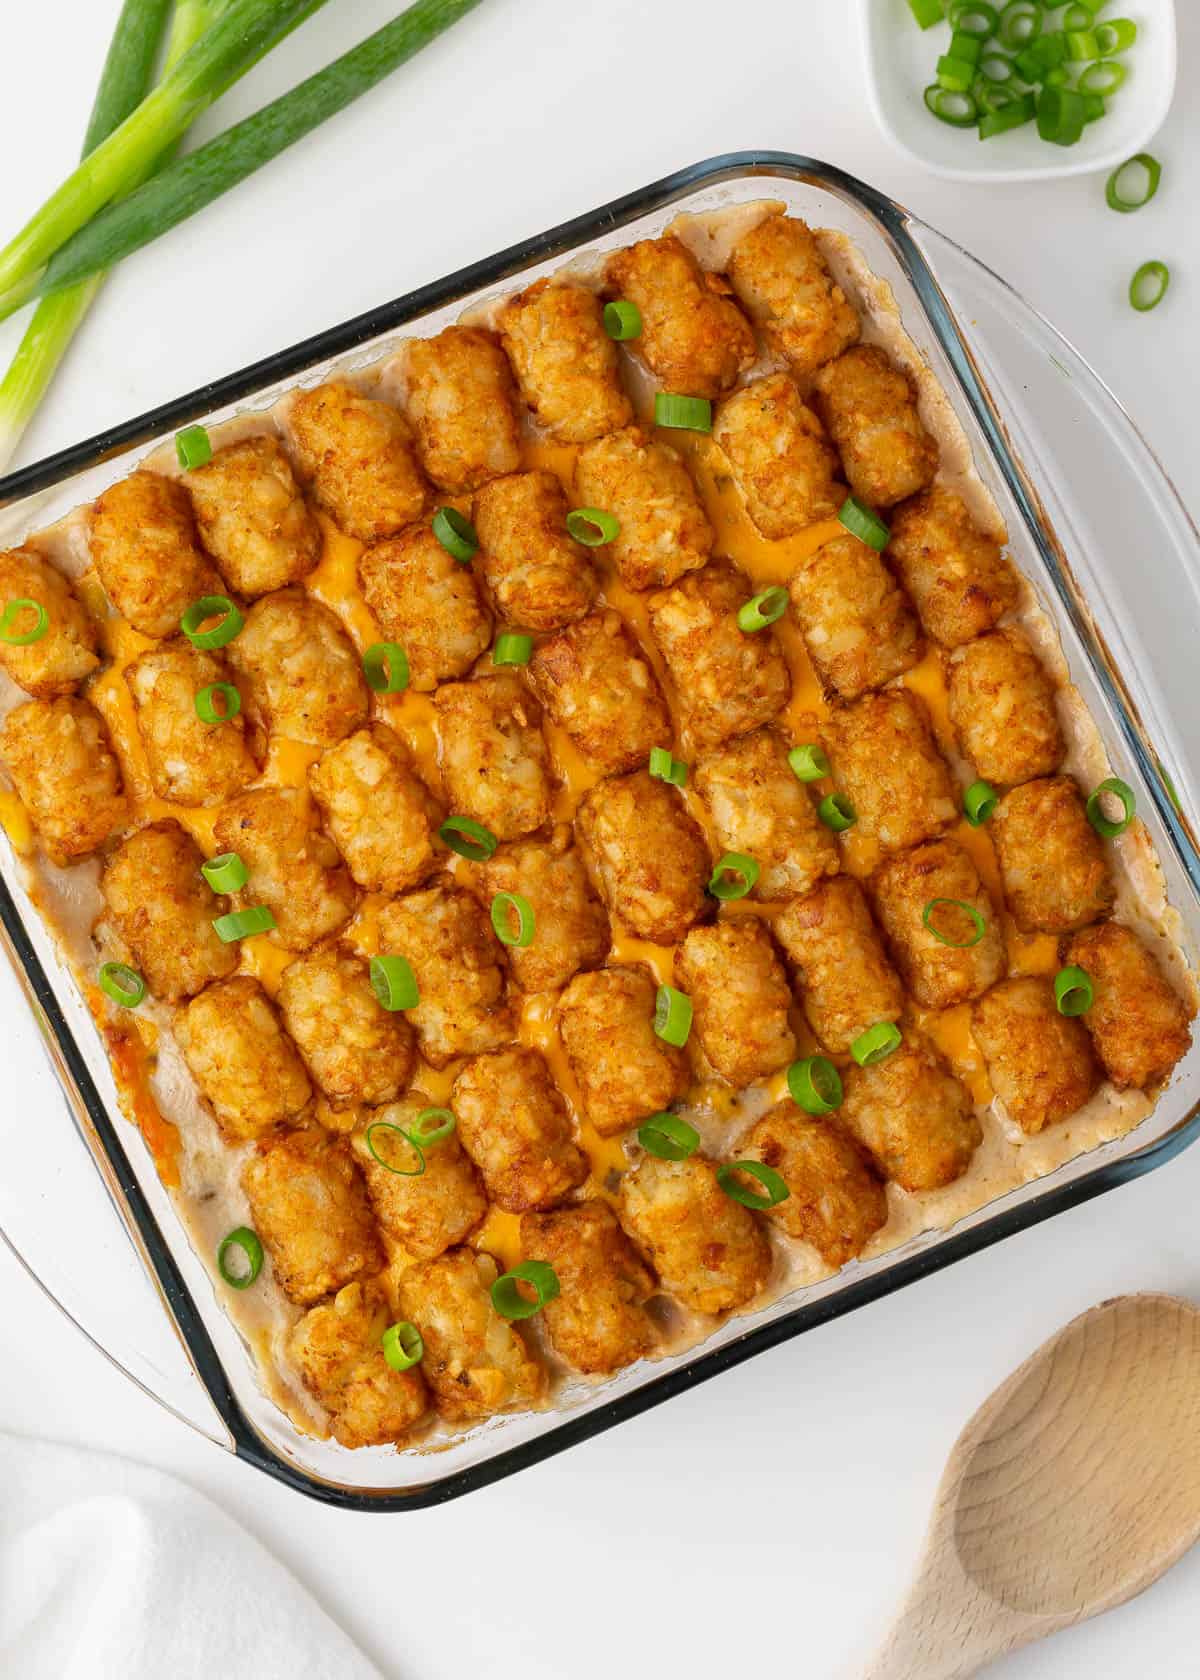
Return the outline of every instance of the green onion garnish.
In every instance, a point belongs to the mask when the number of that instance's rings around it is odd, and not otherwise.
[[[1062,18],[1062,26],[1066,32],[1089,30],[1094,26],[1094,14],[1089,8],[1082,4],[1077,3],[1068,6]]]
[[[941,943],[954,948],[968,949],[976,945],[984,938],[986,931],[986,921],[982,914],[973,906],[966,902],[947,898],[935,898],[926,905],[922,915],[923,926]],[[949,906],[964,913],[973,923],[972,933],[965,939],[953,939],[934,925],[933,919],[938,907]]]
[[[1045,85],[1037,98],[1037,127],[1042,139],[1061,146],[1070,146],[1078,141],[1085,125],[1085,114],[1083,98],[1079,93],[1067,87]]]
[[[1072,62],[1083,62],[1096,60],[1101,56],[1097,34],[1090,29],[1065,31],[1066,49],[1066,58]]]
[[[1079,966],[1063,967],[1056,975],[1054,982],[1054,994],[1058,1012],[1067,1017],[1074,1017],[1083,1014],[1092,1006],[1094,999],[1094,988],[1090,976]]]
[[[415,1325],[408,1321],[400,1321],[389,1326],[381,1336],[381,1345],[385,1361],[392,1370],[401,1373],[420,1363],[424,1355],[424,1342]]]
[[[1033,93],[1027,93],[985,112],[979,119],[979,137],[984,140],[1015,129],[1033,120],[1036,114],[1036,101]]]
[[[1113,60],[1103,60],[1086,66],[1078,79],[1079,91],[1085,95],[1107,97],[1112,95],[1122,84],[1127,74],[1125,66]]]
[[[688,1158],[699,1147],[700,1137],[695,1128],[674,1114],[664,1112],[653,1115],[640,1126],[637,1133],[638,1142],[647,1153],[660,1159],[678,1161]]]
[[[442,506],[435,512],[432,522],[433,534],[444,549],[457,561],[464,564],[469,563],[479,548],[479,540],[473,524],[454,507]]]
[[[386,1170],[398,1176],[422,1176],[426,1170],[426,1163],[422,1148],[409,1133],[394,1123],[383,1121],[376,1121],[367,1126],[364,1136],[364,1142],[373,1159]],[[390,1134],[402,1140],[416,1157],[417,1166],[401,1166],[381,1153],[374,1140],[376,1133]],[[391,1148],[389,1143],[385,1148]]]
[[[775,1170],[757,1161],[740,1160],[723,1164],[717,1168],[716,1179],[721,1189],[733,1200],[750,1209],[765,1210],[775,1206],[790,1197],[790,1191],[783,1177]],[[739,1173],[750,1176],[763,1186],[763,1193],[759,1194],[739,1183],[737,1177]]]
[[[176,435],[175,442],[177,457],[180,467],[186,471],[204,466],[211,460],[213,451],[210,437],[204,426],[197,424],[183,429]]]
[[[682,787],[686,785],[688,774],[688,766],[686,762],[674,758],[669,749],[657,747],[651,749],[649,757],[649,774],[653,777],[675,786]]]
[[[213,651],[225,646],[237,636],[244,624],[244,617],[232,600],[223,596],[207,596],[194,602],[183,612],[179,627],[194,647],[203,651]],[[201,628],[211,619],[218,619],[217,623],[206,629]]]
[[[201,873],[213,891],[221,894],[237,892],[245,885],[248,878],[247,866],[237,852],[227,852],[201,864]]]
[[[495,852],[499,842],[494,834],[481,824],[467,817],[451,815],[438,828],[439,837],[447,847],[458,855],[475,862],[487,861]]]
[[[1002,87],[1013,80],[1015,73],[1012,60],[1003,53],[992,48],[982,53],[979,64],[979,73],[985,82],[997,87]]]
[[[890,1056],[902,1043],[902,1034],[897,1026],[890,1022],[880,1022],[865,1030],[851,1045],[851,1053],[855,1061],[864,1068],[875,1065]]]
[[[1085,123],[1089,124],[1103,117],[1106,113],[1106,105],[1105,100],[1100,94],[1085,92],[1082,95],[1084,101]]]
[[[994,813],[999,797],[994,788],[986,780],[978,779],[968,787],[963,798],[964,814],[968,823],[974,827],[982,826]]]
[[[656,1035],[674,1047],[683,1047],[688,1040],[693,1018],[693,1007],[689,996],[668,985],[661,985],[657,990],[653,1029]]]
[[[823,823],[835,832],[842,832],[850,828],[857,820],[856,812],[847,797],[840,793],[831,793],[821,800],[818,806],[818,816]]]
[[[1137,312],[1148,312],[1155,308],[1166,295],[1170,282],[1170,269],[1159,260],[1152,260],[1141,264],[1132,277],[1129,288],[1129,301]]]
[[[369,966],[370,983],[380,1005],[389,1012],[413,1009],[418,1005],[420,996],[417,982],[410,964],[403,956],[390,954],[372,956]]]
[[[405,650],[396,643],[380,642],[369,647],[362,656],[363,671],[369,687],[376,693],[398,693],[407,689],[410,678],[409,664]]]
[[[116,962],[107,962],[98,971],[99,984],[103,993],[122,1008],[133,1008],[142,1002],[146,994],[145,981],[139,973],[127,964]]]
[[[1104,838],[1112,838],[1124,832],[1132,822],[1136,807],[1136,799],[1133,791],[1121,778],[1111,777],[1103,781],[1093,790],[1086,803],[1086,814],[1094,830]],[[1106,795],[1119,800],[1123,808],[1121,819],[1114,820],[1105,815],[1103,805]]]
[[[229,943],[273,930],[277,926],[271,909],[263,905],[256,905],[231,912],[214,919],[211,924],[222,942]]]
[[[660,427],[710,433],[712,428],[712,405],[709,399],[658,391],[655,396],[654,423]]]
[[[794,1102],[807,1113],[820,1115],[834,1111],[841,1105],[843,1098],[843,1085],[837,1069],[826,1057],[815,1056],[793,1062],[788,1068],[786,1077],[788,1088]]]
[[[508,892],[498,892],[493,896],[490,912],[492,926],[499,940],[507,947],[526,948],[532,944],[535,933],[535,915],[532,905],[522,895]],[[515,931],[513,924],[514,916],[516,922]]]
[[[616,300],[606,304],[603,311],[603,322],[607,336],[616,341],[629,341],[639,337],[642,330],[642,319],[638,306],[628,300]]]
[[[997,8],[983,0],[956,0],[950,9],[949,18],[953,32],[969,34],[984,40],[996,32],[1000,23],[1000,14]]]
[[[511,632],[504,632],[497,637],[492,656],[493,664],[497,666],[525,666],[529,664],[533,649],[533,638],[527,634]]]
[[[953,127],[966,128],[974,125],[979,115],[977,101],[970,92],[960,92],[947,89],[934,82],[924,90],[924,101],[928,110],[941,121]]]
[[[731,852],[723,855],[716,864],[707,887],[709,894],[723,902],[734,901],[748,896],[760,877],[760,866],[755,859],[745,854]]]
[[[977,66],[980,60],[984,36],[955,28],[952,32],[952,36],[948,53],[950,57],[969,64],[973,67]]]
[[[1125,51],[1134,44],[1137,37],[1137,24],[1130,19],[1114,19],[1100,22],[1094,26],[1094,36],[1099,52],[1094,56],[1107,57],[1113,53]]]
[[[909,7],[917,23],[922,29],[926,29],[942,21],[944,16],[943,0],[908,0]]]
[[[257,1235],[251,1228],[243,1226],[232,1230],[221,1242],[217,1251],[217,1266],[222,1279],[233,1289],[244,1290],[254,1283],[262,1269],[264,1254],[261,1242]],[[227,1257],[231,1250],[237,1250],[243,1258],[245,1269],[235,1272],[230,1269]]]
[[[204,687],[197,692],[194,698],[195,711],[202,722],[212,725],[230,721],[239,715],[242,703],[239,690],[229,682],[217,682]]]
[[[889,528],[870,508],[853,496],[849,496],[842,505],[837,516],[840,523],[858,539],[877,551],[881,551],[886,547],[890,537]]]
[[[788,606],[788,592],[783,586],[773,586],[747,600],[738,610],[737,621],[739,628],[746,633],[754,633],[767,627],[783,616]]]
[[[794,774],[801,782],[808,783],[828,777],[831,773],[829,761],[823,749],[815,743],[804,743],[793,748],[788,752],[787,761]]]
[[[1001,43],[1012,50],[1025,48],[1041,34],[1043,23],[1043,9],[1037,0],[1010,0],[998,19],[998,34]]]
[[[431,1107],[423,1110],[418,1114],[407,1135],[418,1148],[425,1150],[443,1141],[455,1131],[457,1123],[453,1111],[443,1107]]]
[[[496,1279],[491,1288],[491,1304],[501,1316],[510,1320],[521,1320],[532,1316],[560,1293],[559,1280],[552,1266],[543,1261],[529,1260],[521,1263]],[[531,1302],[519,1287],[523,1283],[532,1287],[537,1298]]]
[[[935,67],[938,87],[948,92],[964,94],[970,90],[976,73],[974,64],[947,54],[938,58]]]
[[[598,547],[612,542],[620,532],[619,521],[608,511],[592,508],[577,508],[568,512],[566,519],[567,530],[575,540],[588,547]]]
[[[7,603],[0,617],[0,641],[9,646],[24,647],[37,642],[47,633],[50,622],[48,611],[38,602],[29,598],[15,598]],[[34,622],[30,628],[19,632],[15,627],[18,618],[24,613],[34,613]]]

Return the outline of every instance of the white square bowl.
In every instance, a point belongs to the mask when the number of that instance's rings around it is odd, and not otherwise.
[[[1033,123],[982,142],[974,129],[957,129],[937,120],[924,106],[923,91],[935,78],[935,60],[948,49],[950,30],[946,22],[923,30],[917,24],[906,0],[858,0],[870,102],[885,136],[901,152],[936,175],[959,180],[1021,181],[1056,178],[1110,170],[1145,147],[1164,122],[1174,94],[1176,74],[1176,25],[1174,0],[1111,0],[1102,16],[1130,16],[1139,26],[1135,47],[1120,56],[1128,72],[1123,86],[1110,98],[1105,118],[1088,125],[1076,146],[1060,147],[1040,140]]]

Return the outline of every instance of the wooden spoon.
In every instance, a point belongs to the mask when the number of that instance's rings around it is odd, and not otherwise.
[[[1141,1593],[1176,1563],[1200,1536],[1200,1308],[1170,1296],[1148,1294],[1113,1298],[1075,1319],[1043,1346],[1001,1386],[968,1423],[951,1454],[941,1483],[915,1584],[885,1645],[864,1680],[963,1680],[1005,1653],[1101,1613]]]

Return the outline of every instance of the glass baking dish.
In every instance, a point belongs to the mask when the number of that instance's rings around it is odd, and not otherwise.
[[[1064,339],[989,270],[883,195],[829,166],[793,154],[744,152],[711,158],[0,481],[0,546],[9,546],[100,493],[149,448],[192,421],[215,423],[269,404],[297,380],[362,366],[387,354],[395,336],[436,333],[473,301],[527,283],[583,251],[605,250],[659,233],[674,215],[774,197],[813,224],[849,234],[874,273],[892,286],[905,328],[952,399],[982,476],[1008,526],[1012,551],[1056,623],[1073,679],[1099,727],[1114,771],[1134,786],[1193,965],[1200,926],[1200,862],[1193,825],[1200,788],[1200,718],[1192,699],[1192,657],[1200,638],[1200,537],[1150,449],[1110,392]],[[140,1139],[120,1116],[106,1056],[78,992],[23,890],[9,847],[0,856],[0,922],[5,946],[66,1098],[82,1148],[46,1144],[54,1119],[32,1126],[14,1103],[0,1104],[0,1231],[48,1293],[134,1380],[220,1444],[292,1487],[330,1503],[356,1509],[403,1510],[449,1499],[551,1455],[757,1353],[1169,1160],[1200,1133],[1200,1042],[1189,1053],[1152,1114],[1134,1130],[991,1202],[947,1230],[934,1230],[721,1327],[699,1348],[632,1368],[596,1387],[576,1383],[554,1411],[501,1417],[434,1452],[350,1451],[300,1434],[259,1389],[250,1355],[219,1303]],[[11,1008],[5,1026],[13,1040],[36,1027]]]

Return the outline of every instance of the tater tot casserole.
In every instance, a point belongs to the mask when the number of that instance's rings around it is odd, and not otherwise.
[[[1141,1123],[1190,1046],[1195,994],[1147,831],[1071,681],[1050,621],[1016,563],[949,403],[847,239],[764,200],[697,216],[471,307],[459,322],[149,455],[91,504],[0,554],[0,817],[109,1049],[119,1092],[272,1398],[301,1430],[351,1449],[432,1450],[506,1413],[555,1408],[565,1394],[702,1342],[721,1325],[963,1216]]]

